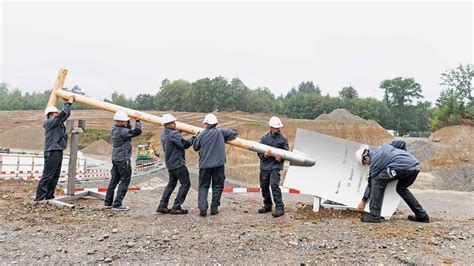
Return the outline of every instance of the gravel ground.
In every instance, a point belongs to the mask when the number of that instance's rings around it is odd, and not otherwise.
[[[224,194],[219,214],[215,216],[199,217],[197,207],[197,192],[192,188],[184,205],[190,209],[190,214],[182,216],[161,215],[155,212],[163,188],[152,190],[128,193],[125,202],[132,209],[127,212],[116,212],[102,208],[102,201],[91,198],[77,200],[75,209],[71,209],[44,204],[33,205],[29,197],[35,189],[35,183],[23,181],[0,181],[0,262],[9,264],[16,263],[28,264],[51,263],[215,263],[233,264],[238,263],[266,264],[281,263],[312,263],[316,262],[335,263],[410,263],[439,264],[444,263],[473,264],[474,235],[473,193],[422,191],[415,192],[422,202],[428,201],[427,207],[434,222],[427,224],[412,223],[405,219],[409,212],[403,205],[392,219],[379,224],[364,224],[359,221],[359,214],[348,211],[325,210],[320,213],[312,213],[312,206],[303,203],[309,198],[285,196],[286,215],[276,219],[269,214],[259,214],[255,211],[261,206],[259,194]]]

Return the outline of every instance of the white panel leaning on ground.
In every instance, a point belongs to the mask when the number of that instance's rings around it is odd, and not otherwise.
[[[355,158],[354,153],[361,148],[368,148],[368,145],[363,144],[310,131],[298,128],[297,130],[293,152],[300,152],[308,155],[315,159],[317,163],[310,167],[305,167],[290,165],[289,169],[284,181],[284,186],[300,190],[301,194],[313,195],[325,199],[342,204],[348,207],[356,209],[364,193],[367,183],[367,178],[369,174],[369,167],[361,165]],[[400,203],[400,197],[396,191],[397,180],[386,185],[381,215],[387,219],[391,217]],[[365,211],[369,211],[369,204],[366,204]]]

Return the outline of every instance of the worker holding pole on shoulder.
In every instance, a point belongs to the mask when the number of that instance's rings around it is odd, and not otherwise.
[[[169,180],[167,185],[164,190],[163,194],[158,207],[157,212],[164,214],[170,213],[171,214],[187,214],[188,210],[181,207],[184,202],[191,185],[188,170],[185,163],[185,150],[192,146],[195,140],[195,136],[187,140],[183,138],[180,132],[176,128],[176,117],[170,114],[163,114],[162,121],[165,128],[161,136],[161,141],[165,156],[165,164],[168,170],[169,176]],[[176,187],[178,180],[181,184],[173,205],[171,209],[168,209],[168,204],[171,194]]]
[[[211,113],[206,115],[203,122],[206,126],[206,129],[200,132],[193,144],[193,149],[199,152],[199,179],[198,206],[200,211],[199,215],[203,217],[207,215],[208,203],[207,199],[209,188],[212,182],[212,190],[211,215],[216,215],[219,213],[218,206],[219,208],[225,181],[225,165],[226,161],[225,148],[225,142],[235,139],[239,133],[234,130],[223,128],[217,128],[218,121],[216,116]]]

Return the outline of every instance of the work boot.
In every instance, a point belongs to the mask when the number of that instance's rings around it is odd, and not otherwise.
[[[112,207],[112,205],[104,205],[104,208],[107,209],[111,209]]]
[[[188,210],[186,209],[181,208],[177,209],[171,209],[169,213],[172,215],[177,215],[188,214]]]
[[[205,217],[207,215],[207,211],[203,210],[200,210],[199,216],[200,214],[201,217]]]
[[[258,213],[262,214],[263,213],[271,212],[272,211],[272,207],[270,206],[264,206],[258,210]]]
[[[410,215],[408,216],[408,220],[415,222],[419,222],[428,223],[430,222],[429,218],[430,217],[426,214],[422,215]]]
[[[213,208],[215,209],[211,209],[211,213],[209,214],[213,215],[217,215],[219,212],[218,208]]]
[[[272,214],[273,217],[276,218],[281,216],[284,215],[284,210],[282,209],[276,209]]]
[[[360,218],[361,222],[370,223],[379,223],[381,222],[381,218],[378,218],[378,219],[369,214],[365,215],[364,215]]]
[[[165,207],[159,206],[156,211],[159,213],[163,214],[167,214],[171,212],[170,211],[169,209]]]

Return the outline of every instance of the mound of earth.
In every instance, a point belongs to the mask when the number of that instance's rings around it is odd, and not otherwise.
[[[83,149],[81,151],[86,154],[101,155],[110,156],[112,153],[112,147],[109,143],[102,139],[100,139],[92,143]]]
[[[413,155],[419,159],[421,166],[421,170],[427,174],[421,175],[415,184],[422,183],[421,188],[463,191],[474,191],[474,137],[474,127],[465,125],[459,125],[442,128],[432,134],[429,139],[423,138],[404,138],[407,142],[407,148]]]
[[[44,146],[44,129],[40,126],[19,126],[4,132],[0,136],[0,147],[17,148],[21,149],[36,150],[43,150]]]
[[[474,158],[474,153],[472,152],[474,149],[474,127],[466,125],[457,125],[455,126],[445,127],[440,129],[435,132],[430,136],[430,140],[434,142],[439,142],[439,143],[448,145],[455,149],[456,151],[465,155],[465,158],[472,162]]]
[[[345,109],[341,108],[332,111],[331,113],[327,114],[322,114],[315,119],[316,120],[320,120],[339,121],[359,121],[364,120],[358,116],[353,115],[352,113]]]

